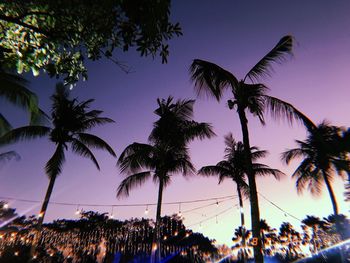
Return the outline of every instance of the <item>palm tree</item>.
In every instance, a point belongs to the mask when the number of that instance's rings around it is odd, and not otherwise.
[[[301,238],[301,237],[300,233],[296,231],[292,225],[288,222],[283,222],[280,227],[279,231],[279,237],[281,244],[286,253],[286,257],[289,261],[287,262],[292,262],[300,257],[300,253],[298,252],[300,244]]]
[[[207,166],[202,167],[198,172],[199,174],[207,176],[214,175],[219,177],[219,184],[225,179],[232,179],[236,184],[240,207],[242,231],[245,231],[245,224],[243,208],[243,196],[249,197],[249,187],[246,182],[247,166],[245,159],[244,147],[242,142],[236,142],[233,137],[232,133],[225,136],[225,160],[219,162],[215,165]],[[270,174],[274,175],[276,179],[279,179],[281,175],[284,175],[280,170],[270,168],[266,165],[254,162],[252,164],[255,175],[265,175]],[[267,151],[260,150],[256,147],[252,147],[250,149],[252,161],[256,161],[258,159],[266,156]],[[242,245],[244,249],[246,245],[244,237],[244,233],[242,233]],[[246,261],[245,257],[243,261]]]
[[[40,229],[46,213],[47,208],[54,185],[57,176],[62,172],[62,168],[65,161],[65,153],[69,145],[73,152],[81,156],[86,157],[93,161],[98,170],[100,169],[99,165],[90,148],[96,148],[108,151],[112,156],[116,156],[112,148],[102,139],[92,134],[85,132],[96,126],[114,122],[111,119],[99,116],[103,111],[95,110],[88,111],[90,104],[93,100],[84,101],[80,103],[75,99],[69,99],[69,94],[66,88],[61,84],[57,84],[55,94],[51,96],[52,104],[51,117],[52,127],[44,126],[26,126],[14,129],[10,131],[1,137],[0,143],[5,144],[14,143],[20,141],[42,137],[49,137],[50,141],[56,145],[56,150],[47,163],[45,167],[46,173],[49,178],[49,185],[40,211],[38,223],[38,229]]]
[[[30,113],[30,123],[34,124],[42,122],[46,117],[44,113],[38,108],[38,100],[36,95],[31,91],[27,87],[29,82],[22,77],[16,74],[3,70],[0,65],[0,96],[9,102],[16,106],[26,110]],[[0,134],[1,134],[9,130],[11,127],[9,123],[4,116],[0,112]]]
[[[247,73],[243,79],[239,81],[232,73],[213,63],[195,58],[190,68],[191,79],[195,82],[195,89],[199,95],[204,94],[213,97],[217,100],[220,101],[224,93],[227,89],[231,89],[233,99],[228,101],[228,105],[230,109],[236,109],[239,117],[242,131],[245,154],[245,158],[247,163],[247,173],[250,191],[251,213],[253,237],[258,239],[258,244],[254,248],[254,254],[255,262],[263,262],[262,250],[259,225],[260,219],[257,191],[251,156],[248,127],[248,121],[246,115],[246,110],[259,118],[260,122],[264,125],[264,111],[269,110],[273,117],[286,117],[291,123],[294,118],[302,120],[304,116],[290,104],[274,97],[267,95],[268,88],[264,84],[256,83],[259,79],[270,75],[272,70],[272,64],[281,62],[291,53],[293,38],[290,36],[284,36],[271,51],[267,54]]]
[[[319,229],[323,227],[324,223],[320,218],[313,216],[311,216],[307,215],[307,216],[302,222],[304,225],[312,229],[312,237],[310,238],[310,242],[312,242],[313,249],[312,249],[314,254],[317,254],[320,247],[320,244],[318,234]]]
[[[292,178],[296,178],[296,187],[299,194],[307,187],[311,194],[316,195],[316,196],[321,194],[323,184],[325,184],[329,193],[333,209],[334,214],[338,216],[338,207],[332,184],[334,178],[334,174],[338,174],[342,179],[346,179],[344,172],[350,172],[350,161],[342,154],[340,145],[342,133],[342,129],[335,126],[331,126],[328,122],[324,121],[317,126],[311,122],[307,127],[308,131],[307,139],[304,141],[296,140],[298,147],[284,152],[281,157],[284,162],[288,165],[294,158],[302,158],[301,162],[292,175]]]
[[[194,100],[179,100],[173,103],[173,98],[170,97],[166,100],[157,100],[159,107],[154,111],[159,117],[158,121],[154,123],[154,127],[149,138],[149,144],[134,143],[126,147],[119,158],[118,163],[122,172],[128,175],[120,184],[117,192],[117,196],[128,196],[131,189],[141,185],[148,179],[152,178],[154,182],[158,184],[158,197],[156,217],[156,228],[152,248],[152,260],[160,262],[160,231],[161,209],[163,193],[164,188],[170,183],[171,177],[175,174],[180,173],[187,175],[194,173],[195,169],[190,159],[189,151],[187,147],[188,142],[196,138],[202,139],[211,137],[215,135],[210,125],[206,123],[199,123],[192,120]]]
[[[27,88],[28,83],[25,79],[18,75],[9,72],[4,70],[0,67],[0,96],[16,106],[22,108],[26,110],[30,113],[30,124],[40,123],[44,121],[45,115],[38,107],[38,101],[36,95]],[[11,125],[5,117],[5,116],[0,113],[0,136],[1,136],[13,128]],[[0,162],[8,161],[9,160],[14,159],[18,160],[20,157],[16,152],[12,151],[8,151],[0,153]]]

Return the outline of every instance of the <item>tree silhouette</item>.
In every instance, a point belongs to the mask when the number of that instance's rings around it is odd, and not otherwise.
[[[62,172],[62,168],[65,161],[65,152],[69,146],[73,152],[79,155],[90,159],[99,170],[100,168],[98,163],[90,148],[96,148],[105,150],[113,156],[115,156],[113,149],[102,139],[92,134],[85,132],[96,126],[114,122],[111,119],[99,116],[103,111],[95,110],[88,111],[90,104],[93,100],[84,101],[80,103],[75,99],[69,99],[69,94],[65,86],[61,84],[57,84],[55,94],[51,96],[52,104],[51,117],[52,127],[44,126],[26,126],[14,129],[10,131],[1,137],[1,144],[8,144],[41,137],[49,137],[50,141],[57,146],[54,153],[46,164],[45,169],[46,173],[49,178],[49,185],[39,214],[38,227],[40,229],[46,213],[47,208],[56,178]]]
[[[282,160],[288,165],[292,159],[301,158],[303,159],[292,175],[292,178],[296,178],[296,186],[299,193],[301,193],[306,187],[312,194],[317,196],[321,194],[323,184],[325,184],[329,193],[333,208],[334,215],[338,215],[338,207],[335,195],[331,184],[334,178],[334,174],[338,174],[342,179],[346,179],[344,172],[350,173],[350,162],[345,155],[343,155],[340,147],[342,135],[342,129],[335,126],[331,126],[328,122],[324,121],[317,126],[311,122],[307,127],[308,134],[305,141],[296,140],[298,147],[296,148],[285,151],[281,156]]]
[[[232,179],[236,184],[239,201],[242,231],[245,231],[245,222],[243,208],[243,196],[250,198],[249,197],[249,187],[246,182],[247,170],[247,164],[245,160],[245,156],[243,143],[235,141],[231,133],[225,136],[225,160],[219,162],[215,165],[207,166],[202,167],[198,172],[201,175],[209,176],[214,175],[219,177],[219,184],[225,179]],[[280,170],[270,168],[266,165],[254,162],[252,164],[255,175],[266,175],[270,174],[274,175],[276,179],[279,179],[281,175],[284,175]],[[252,161],[256,161],[258,159],[266,156],[267,151],[263,151],[256,147],[252,147],[250,149]],[[242,246],[245,250],[246,242],[244,232],[242,235]],[[246,263],[246,258],[243,259]],[[245,256],[245,253],[241,254]]]
[[[152,178],[154,182],[158,184],[158,196],[156,218],[156,229],[152,248],[153,256],[153,260],[160,261],[160,231],[161,207],[164,188],[169,185],[171,178],[174,174],[181,173],[186,176],[195,172],[195,168],[191,162],[187,144],[195,138],[203,139],[212,137],[214,134],[210,125],[206,123],[201,123],[195,122],[192,118],[194,100],[179,100],[173,103],[173,99],[171,96],[166,100],[157,99],[158,107],[154,112],[159,116],[159,120],[154,123],[154,127],[149,137],[149,144],[133,143],[126,147],[119,158],[118,163],[122,172],[128,176],[120,183],[116,196],[128,196],[131,189],[141,185],[148,179]]]
[[[38,107],[38,101],[36,95],[27,88],[28,82],[24,78],[20,76],[4,70],[0,67],[0,97],[4,99],[12,104],[25,110],[30,113],[30,124],[39,124],[43,122],[46,116]],[[12,129],[12,127],[10,123],[0,111],[0,136],[1,136]],[[0,152],[0,163],[8,161],[12,159],[20,160],[20,156],[14,151]]]
[[[132,46],[143,56],[160,56],[165,63],[169,53],[167,41],[172,38],[182,34],[179,24],[170,22],[170,1],[165,0],[133,1],[119,1],[101,0],[97,2],[89,0],[77,0],[73,2],[69,0],[52,1],[48,0],[37,1],[29,0],[24,2],[20,0],[1,1],[0,26],[3,32],[0,44],[0,63],[7,68],[14,69],[21,73],[31,71],[37,76],[42,69],[51,76],[63,76],[66,82],[76,82],[80,77],[87,78],[86,60],[96,60],[105,56],[125,70],[125,65],[113,57],[113,51],[117,50],[127,52]]]
[[[262,248],[261,244],[259,224],[260,218],[257,190],[251,157],[248,126],[247,111],[259,118],[260,122],[264,125],[264,111],[269,110],[275,118],[286,117],[291,123],[294,118],[303,121],[304,116],[290,104],[274,97],[267,95],[268,88],[263,84],[257,82],[262,78],[268,76],[272,73],[272,67],[273,63],[279,63],[285,60],[287,54],[291,54],[293,39],[291,36],[284,36],[271,51],[266,54],[245,76],[240,82],[232,73],[213,63],[195,58],[190,68],[191,79],[195,82],[195,89],[199,95],[204,94],[214,98],[220,101],[224,93],[227,89],[231,90],[233,97],[228,103],[228,107],[237,111],[240,121],[242,131],[245,154],[245,158],[247,163],[247,172],[250,191],[251,213],[253,237],[258,238],[258,245],[254,247],[254,254],[255,262],[263,262]]]

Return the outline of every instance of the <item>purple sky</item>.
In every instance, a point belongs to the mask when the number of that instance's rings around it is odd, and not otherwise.
[[[348,104],[350,93],[350,60],[349,1],[321,1],[317,0],[301,1],[226,1],[173,1],[172,15],[174,21],[179,21],[183,28],[184,36],[171,41],[169,63],[163,66],[158,59],[140,58],[137,53],[115,54],[120,60],[127,62],[134,72],[126,75],[110,61],[103,60],[89,64],[89,81],[79,83],[72,92],[72,97],[83,99],[94,98],[93,108],[104,110],[104,115],[113,119],[117,122],[97,129],[92,132],[107,140],[119,156],[123,149],[132,142],[146,142],[156,116],[153,111],[156,107],[156,99],[171,95],[177,98],[195,98],[193,87],[189,80],[188,68],[192,60],[196,58],[208,60],[218,64],[230,71],[240,78],[286,34],[292,34],[296,40],[293,58],[282,65],[275,66],[275,74],[263,82],[271,88],[270,94],[292,103],[317,123],[326,119],[337,125],[350,126]],[[290,176],[297,164],[286,166],[279,161],[280,153],[287,148],[294,147],[294,139],[305,139],[305,130],[297,125],[291,127],[282,122],[278,123],[267,117],[267,126],[262,127],[256,119],[249,118],[251,144],[269,151],[270,155],[263,162],[286,173],[286,177],[278,182],[271,178],[258,179],[258,191],[291,214],[301,219],[307,215],[328,216],[333,210],[325,188],[322,196],[315,198],[306,192],[298,196]],[[139,203],[155,203],[157,199],[157,189],[151,181],[131,192],[130,198],[116,199],[116,189],[123,177],[115,165],[117,161],[103,152],[95,151],[101,166],[101,172],[97,171],[89,160],[69,154],[61,175],[56,181],[52,201],[80,203],[124,204]],[[6,149],[14,149],[22,156],[21,161],[8,163],[0,169],[0,195],[28,199],[43,200],[48,182],[43,168],[55,148],[45,139],[14,145]],[[190,145],[192,160],[196,167],[217,163],[223,156],[224,145],[223,136],[231,131],[237,140],[241,140],[240,125],[236,114],[228,109],[224,102],[229,98],[229,92],[222,103],[202,98],[197,99],[194,108],[196,120],[212,123],[218,136],[214,139],[194,142]],[[193,229],[230,246],[233,231],[239,224],[239,214],[235,208],[217,217],[217,225],[215,215],[238,203],[234,200],[184,214],[186,225],[194,225]],[[234,182],[228,181],[217,186],[217,178],[184,177],[174,176],[172,183],[164,192],[164,202],[180,201],[209,198],[236,194]],[[39,95],[41,107],[48,112],[50,103],[48,98],[54,90],[55,80],[42,75],[36,78],[31,77],[31,88]],[[278,227],[284,221],[288,221],[298,228],[301,222],[287,216],[260,197],[261,216],[273,227]],[[0,111],[16,126],[25,125],[26,114],[1,101]],[[49,205],[46,221],[58,218],[75,218],[75,208]],[[145,207],[133,208],[120,208],[113,210],[116,218],[144,217]],[[341,212],[349,216],[349,205],[343,201],[344,184],[339,179],[333,183]],[[10,204],[17,208],[18,212],[30,215],[38,212],[39,208],[27,203],[14,202]],[[163,215],[178,212],[178,206],[163,206]],[[182,205],[182,211],[208,204],[208,203]],[[111,208],[82,207],[83,209],[110,212]],[[250,226],[249,203],[245,202],[247,225]],[[149,217],[155,217],[155,207],[150,207]],[[202,221],[201,228],[197,222]]]

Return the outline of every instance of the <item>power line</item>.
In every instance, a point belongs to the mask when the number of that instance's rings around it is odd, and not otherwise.
[[[238,205],[234,205],[236,206],[230,207],[224,210],[219,213],[205,219],[193,224],[187,226],[187,228],[192,227],[194,226],[202,223],[217,217],[218,216],[223,214],[236,207],[238,207]]]
[[[285,213],[285,215],[288,215],[293,218],[301,222],[303,222],[300,219],[286,211],[274,203],[268,199],[263,195],[260,193],[258,193],[258,194],[271,204],[281,211]]]
[[[235,198],[231,197],[220,201],[216,201],[216,202],[205,205],[199,207],[191,208],[193,209],[184,210],[183,213],[187,213],[191,212],[204,208],[209,207],[214,205],[218,205],[222,203],[227,201],[232,200]]]
[[[78,206],[99,207],[130,207],[151,206],[155,206],[158,204],[156,203],[147,203],[125,204],[92,204],[82,203],[78,203],[58,202],[52,201],[48,203],[55,205],[70,206]],[[228,195],[230,196],[215,197],[204,199],[188,200],[184,201],[170,202],[165,202],[161,204],[163,205],[174,205],[195,203],[202,202],[217,200],[221,200],[231,198],[238,197],[235,195]],[[43,202],[38,200],[24,199],[9,197],[0,196],[0,199],[5,200],[11,200],[20,202],[35,203],[40,203]]]

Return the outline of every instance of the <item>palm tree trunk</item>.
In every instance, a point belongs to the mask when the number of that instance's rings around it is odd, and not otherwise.
[[[56,177],[57,176],[51,176],[48,187],[46,193],[45,198],[40,211],[38,222],[38,230],[40,230],[42,226],[48,205],[53,189]]]
[[[335,195],[333,189],[325,172],[322,172],[323,177],[328,191],[330,196],[333,208],[334,214],[337,215],[338,215],[338,207]]]
[[[37,227],[37,233],[34,241],[31,248],[30,252],[31,256],[34,256],[35,253],[37,248],[38,243],[41,237],[41,232],[42,226],[46,212],[48,205],[53,189],[56,177],[57,176],[51,176],[48,187],[46,193],[45,198],[40,211]]]
[[[152,247],[151,262],[154,263],[159,263],[161,260],[161,252],[160,235],[161,215],[162,196],[163,190],[163,181],[164,180],[160,179],[158,194],[157,210],[156,215],[156,219],[155,234],[153,237]]]
[[[257,245],[253,247],[254,249],[254,259],[256,263],[263,263],[264,261],[262,251],[262,247],[260,233],[260,218],[258,200],[257,190],[254,171],[253,172],[252,164],[250,146],[249,140],[248,123],[244,110],[238,106],[238,112],[242,130],[245,157],[246,159],[248,182],[249,182],[250,198],[251,215],[252,227],[253,238],[258,241],[255,244]]]
[[[240,187],[238,183],[237,184],[237,189],[239,200],[240,211],[241,219],[241,228],[242,234],[241,232],[242,237],[243,257],[243,262],[245,263],[247,262],[246,255],[246,249],[245,228],[245,223],[243,207],[243,201]]]

